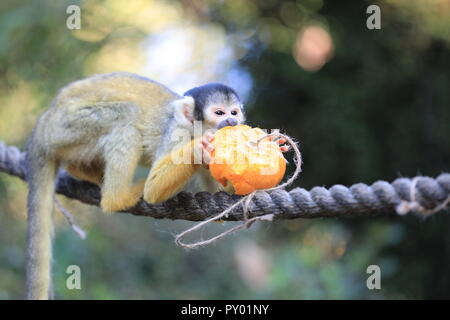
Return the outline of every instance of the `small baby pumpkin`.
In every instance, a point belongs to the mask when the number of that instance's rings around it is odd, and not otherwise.
[[[212,176],[223,185],[226,186],[228,182],[232,183],[236,194],[243,195],[250,193],[258,189],[264,189],[273,187],[280,183],[285,174],[286,166],[286,162],[278,144],[272,141],[268,138],[264,139],[257,143],[260,138],[267,134],[259,128],[252,128],[246,125],[238,125],[233,127],[227,126],[217,131],[212,142],[214,149],[209,167]]]

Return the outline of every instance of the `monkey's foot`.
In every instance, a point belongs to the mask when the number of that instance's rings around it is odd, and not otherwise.
[[[121,211],[131,208],[136,205],[142,196],[145,184],[145,180],[142,180],[137,183],[131,187],[131,189],[121,193],[109,194],[102,195],[101,206],[102,210],[108,213],[112,212]]]

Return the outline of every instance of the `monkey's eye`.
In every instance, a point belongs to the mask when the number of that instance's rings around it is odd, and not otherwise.
[[[216,113],[215,114],[220,116],[225,114],[223,111],[219,110],[214,112]]]
[[[232,111],[231,114],[235,116],[235,114],[236,116],[238,112],[236,111]]]

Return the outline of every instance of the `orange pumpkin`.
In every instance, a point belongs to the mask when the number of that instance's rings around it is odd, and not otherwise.
[[[280,183],[285,173],[286,167],[286,162],[280,149],[278,143],[272,141],[268,138],[261,141],[257,144],[258,139],[267,134],[259,128],[252,128],[246,125],[232,126],[222,128],[215,133],[212,143],[216,149],[212,153],[212,159],[209,167],[212,176],[218,181],[225,186],[230,182],[234,188],[237,195],[244,195],[250,193],[257,189],[264,189],[273,187]]]

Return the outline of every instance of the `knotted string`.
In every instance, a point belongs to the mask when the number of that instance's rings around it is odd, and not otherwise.
[[[240,229],[248,229],[251,225],[257,221],[264,221],[262,220],[271,221],[273,218],[273,214],[269,214],[248,218],[248,213],[251,202],[255,195],[259,193],[268,192],[284,188],[292,184],[301,172],[302,157],[298,147],[295,141],[287,135],[278,132],[267,134],[257,140],[256,145],[258,146],[261,141],[269,137],[278,137],[286,140],[293,149],[295,154],[294,161],[296,165],[296,169],[290,178],[282,184],[271,188],[256,190],[243,197],[231,206],[220,213],[208,219],[201,222],[177,235],[175,239],[175,243],[180,246],[191,249],[210,244]],[[203,240],[191,243],[182,242],[183,237],[193,232],[214,221],[227,217],[229,213],[239,206],[242,206],[244,218],[242,223],[206,240]]]

